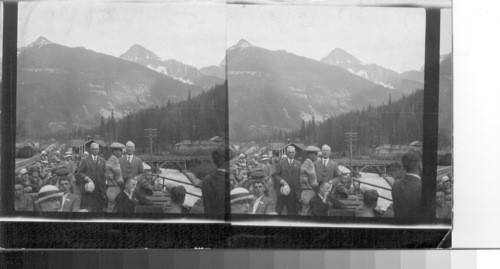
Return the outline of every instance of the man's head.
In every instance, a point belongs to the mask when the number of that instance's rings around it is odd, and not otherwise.
[[[289,159],[293,159],[295,156],[295,147],[291,146],[288,146],[286,149],[286,154]]]
[[[328,180],[328,179],[326,180],[322,180],[318,182],[319,193],[323,194],[323,195],[327,194],[331,191],[332,185],[332,180]]]
[[[228,147],[223,147],[223,146],[216,149],[212,152],[212,159],[215,165],[219,168],[224,168],[224,169],[228,167],[228,162],[230,154],[230,151]]]
[[[326,145],[323,145],[321,149],[322,157],[322,158],[326,159],[330,158],[331,154],[331,150],[330,146],[329,146],[325,144]]]
[[[49,212],[54,212],[59,210],[61,206],[61,201],[62,197],[64,194],[56,187],[52,185],[46,185],[40,189],[36,203],[37,204],[40,211]]]
[[[125,190],[126,190],[130,193],[131,193],[136,189],[137,185],[137,179],[133,177],[128,177],[124,179]]]
[[[18,198],[22,197],[23,195],[23,184],[22,186],[21,182],[16,182],[14,190],[15,192],[15,197]]]
[[[402,157],[402,163],[404,168],[407,173],[420,174],[421,170],[421,159],[419,155],[413,152],[405,153]]]
[[[310,146],[306,147],[307,156],[310,160],[314,162],[318,158],[318,154],[320,150],[320,149],[314,146]]]
[[[249,193],[247,189],[241,187],[237,187],[230,191],[231,213],[236,214],[248,214],[248,213],[250,209],[250,204],[253,199],[254,196]]]
[[[65,176],[59,179],[59,187],[61,191],[65,194],[69,193],[70,191],[71,186],[69,177]]]
[[[100,150],[99,145],[100,144],[98,144],[94,142],[93,142],[90,147],[91,154],[94,156],[98,156],[99,150]]]
[[[263,195],[264,195],[265,187],[263,181],[260,179],[258,179],[253,182],[253,190],[255,197],[259,197]]]
[[[29,176],[28,171],[26,168],[22,168],[19,172],[19,174],[23,180],[25,179],[27,180]]]
[[[133,155],[135,151],[135,145],[132,141],[128,141],[125,146],[126,146],[125,148],[127,156],[128,155]]]
[[[372,189],[364,191],[363,196],[363,204],[367,207],[373,209],[377,206],[379,195],[377,191]]]
[[[182,205],[184,202],[186,194],[186,190],[184,186],[180,185],[176,186],[175,186],[170,190],[171,198],[172,202],[179,205]]]
[[[72,154],[68,152],[67,152],[64,157],[65,161],[70,161],[72,157]]]
[[[437,192],[436,195],[436,204],[437,206],[441,206],[441,208],[444,204],[445,200],[445,194],[442,192]]]

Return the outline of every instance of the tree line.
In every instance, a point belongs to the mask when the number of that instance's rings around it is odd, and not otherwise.
[[[210,137],[217,136],[225,137],[227,122],[227,83],[215,86],[192,98],[189,92],[187,99],[177,103],[172,103],[169,99],[166,104],[150,107],[130,114],[120,119],[116,119],[113,111],[108,118],[101,117],[100,124],[90,129],[75,128],[71,133],[63,132],[52,136],[60,139],[69,136],[79,140],[85,136],[98,137],[108,142],[116,141],[125,142],[130,140],[135,142],[137,148],[142,148],[149,147],[149,139],[145,137],[145,129],[153,128],[157,128],[157,137],[153,139],[155,150],[171,150],[174,144],[183,140],[208,140]]]
[[[326,144],[331,145],[334,151],[348,151],[349,145],[346,141],[345,132],[357,132],[357,140],[355,144],[358,154],[368,153],[373,151],[377,147],[384,144],[399,145],[407,145],[413,141],[423,141],[423,90],[418,90],[393,102],[390,96],[386,104],[376,107],[370,105],[366,108],[353,111],[332,117],[320,123],[316,122],[314,116],[310,122],[301,121],[301,129],[290,132],[277,131],[266,135],[259,135],[256,140],[260,142],[275,141],[284,142],[288,137],[294,141],[301,142],[310,145],[319,145]],[[451,135],[449,126],[440,126],[439,135],[439,147],[451,147]]]

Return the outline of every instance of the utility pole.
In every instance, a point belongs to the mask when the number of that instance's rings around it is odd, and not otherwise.
[[[352,147],[353,142],[357,141],[357,133],[355,132],[348,132],[346,133],[345,134],[345,141],[349,143],[350,151],[350,167],[352,173],[353,171],[352,158],[353,154]]]
[[[157,137],[157,129],[155,128],[151,128],[149,129],[145,129],[146,134],[145,135],[146,138],[149,138],[150,150],[150,164],[152,168],[153,166],[153,150],[152,141],[154,137]]]

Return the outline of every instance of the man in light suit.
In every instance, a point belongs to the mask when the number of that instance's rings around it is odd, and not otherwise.
[[[70,179],[68,176],[64,176],[59,179],[59,187],[63,193],[64,193],[62,197],[61,206],[59,210],[61,212],[76,212],[80,211],[80,206],[81,200],[79,196],[71,193],[70,190],[71,186]]]
[[[340,172],[337,163],[330,159],[331,153],[331,149],[327,144],[323,145],[321,149],[322,157],[317,159],[315,162],[315,168],[318,182],[324,180],[332,180],[340,176]]]
[[[294,159],[295,155],[295,147],[291,146],[288,146],[286,152],[286,157],[282,158],[276,166],[276,171],[273,173],[274,183],[277,195],[276,212],[281,215],[286,205],[288,215],[298,215],[298,208],[300,206],[299,200],[301,193],[300,171],[301,163]],[[281,194],[280,189],[284,185],[288,185],[290,188],[290,193],[286,196]]]
[[[126,154],[119,159],[121,169],[123,178],[133,178],[139,175],[143,176],[144,170],[143,163],[141,159],[135,156],[134,155],[135,149],[135,145],[132,141],[128,141],[125,146]],[[141,181],[138,181],[138,186],[141,186]],[[142,179],[142,177],[138,177],[138,179]]]
[[[102,212],[106,198],[106,191],[105,168],[106,160],[98,155],[99,153],[99,144],[95,143],[91,143],[91,155],[85,157],[81,160],[76,178],[76,184],[82,192],[82,202],[81,207],[91,212]],[[88,181],[87,178],[94,182],[95,188],[93,192],[89,193],[85,191],[85,185]]]
[[[268,197],[264,195],[265,187],[263,180],[264,177],[257,179],[253,182],[253,186],[254,198],[250,207],[250,214],[276,214],[275,209],[275,203],[273,199]]]

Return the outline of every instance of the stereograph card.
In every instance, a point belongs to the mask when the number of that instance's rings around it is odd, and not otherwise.
[[[4,2],[2,8],[3,33],[2,38],[1,228],[2,247],[11,248],[435,248],[450,248],[453,210],[453,61],[450,1],[352,1],[204,1],[80,2]]]

